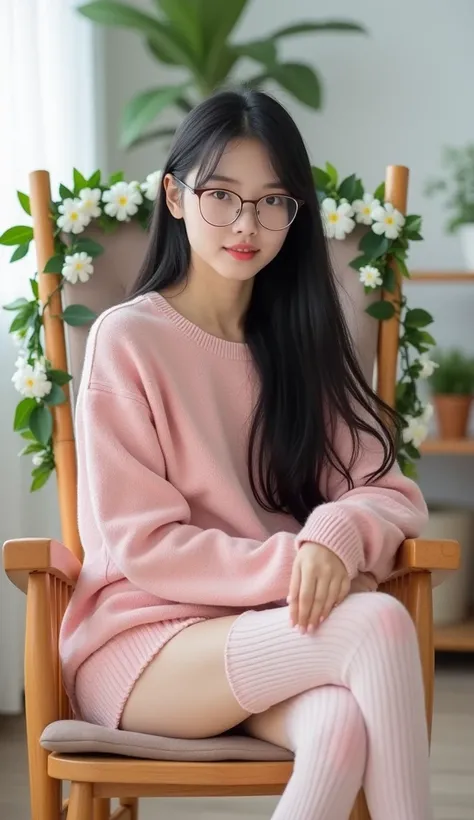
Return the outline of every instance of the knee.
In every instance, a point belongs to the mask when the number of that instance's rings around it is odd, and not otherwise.
[[[382,639],[392,643],[395,641],[416,641],[417,639],[415,627],[412,619],[406,607],[398,600],[389,594],[383,593],[372,594],[371,603],[371,626]]]

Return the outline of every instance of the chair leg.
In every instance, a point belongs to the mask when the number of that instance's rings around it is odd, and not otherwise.
[[[110,820],[111,812],[110,803],[110,799],[106,798],[93,798],[93,820]]]
[[[47,761],[41,753],[33,756],[29,747],[29,776],[31,820],[60,820],[62,808],[61,803],[61,781],[49,777],[47,771]]]
[[[89,820],[92,816],[93,808],[92,783],[72,782],[71,787],[68,810],[67,820]]]
[[[138,820],[138,798],[123,798],[119,801],[121,806],[129,808],[130,814],[129,820]]]

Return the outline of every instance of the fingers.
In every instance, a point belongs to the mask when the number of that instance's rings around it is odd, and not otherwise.
[[[298,623],[298,607],[301,578],[301,571],[299,563],[295,561],[293,565],[292,573],[290,583],[289,594],[287,598],[289,605],[290,623],[292,627],[296,626]]]
[[[316,574],[312,573],[303,573],[301,579],[298,603],[298,617],[297,621],[301,632],[305,632],[308,624],[310,614],[312,610],[317,592],[317,584],[319,590],[319,584]]]

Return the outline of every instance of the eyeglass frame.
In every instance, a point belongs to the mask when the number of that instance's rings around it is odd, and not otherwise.
[[[256,200],[244,200],[235,192],[231,190],[219,187],[215,188],[195,188],[191,186],[172,174],[173,177],[176,181],[198,197],[200,213],[205,222],[213,227],[227,227],[235,223],[240,216],[243,210],[243,206],[248,203],[254,205],[257,220],[262,227],[266,230],[277,232],[289,228],[296,218],[301,207],[305,204],[304,200],[285,194],[273,194],[275,196],[283,196],[294,201],[297,206],[294,216],[288,224],[282,228],[271,229],[261,223],[258,213],[258,204],[272,194],[268,194]],[[201,205],[201,198],[205,192],[221,191],[232,195],[236,197],[240,200],[241,204],[240,210],[232,221],[223,225],[216,225],[208,221],[203,215]]]

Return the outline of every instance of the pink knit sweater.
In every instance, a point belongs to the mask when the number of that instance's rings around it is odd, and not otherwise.
[[[152,293],[106,311],[95,323],[90,333],[76,412],[79,530],[85,553],[83,569],[62,624],[60,646],[66,687],[72,696],[78,667],[111,639],[133,626],[193,617],[215,617],[285,603],[295,551],[305,539],[326,545],[342,559],[351,578],[363,571],[371,571],[379,581],[389,575],[396,550],[404,538],[418,536],[427,518],[426,506],[417,485],[394,468],[383,479],[366,486],[363,479],[380,461],[379,445],[368,439],[353,470],[355,488],[348,492],[338,473],[328,468],[321,487],[329,502],[313,510],[302,529],[292,516],[265,512],[256,502],[250,488],[246,464],[249,421],[258,390],[258,381],[247,346],[214,338],[184,318],[159,294]],[[341,427],[336,446],[344,459],[350,459],[349,438]]]

